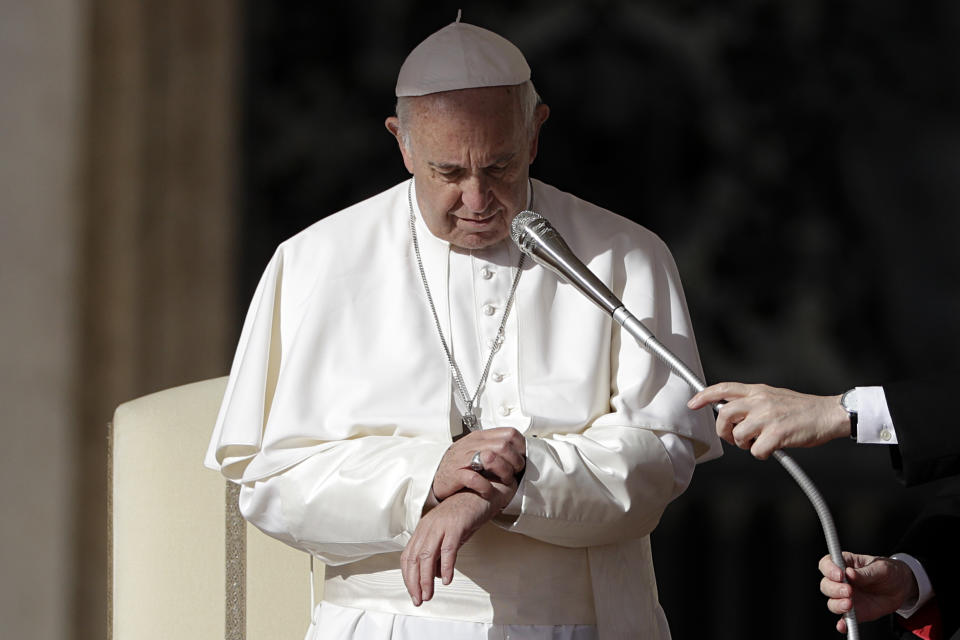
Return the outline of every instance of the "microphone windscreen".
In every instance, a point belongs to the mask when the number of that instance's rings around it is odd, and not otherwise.
[[[546,228],[550,228],[549,222],[539,214],[530,210],[524,210],[517,214],[514,218],[511,224],[511,238],[524,252],[528,252],[524,242],[527,229],[532,227],[532,225],[542,226]]]

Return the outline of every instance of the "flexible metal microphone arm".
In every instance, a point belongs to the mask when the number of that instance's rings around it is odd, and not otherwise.
[[[548,221],[533,211],[521,211],[511,223],[511,237],[522,251],[572,285],[604,311],[612,315],[615,322],[636,339],[639,345],[664,363],[696,392],[702,391],[706,385],[696,373],[661,343],[645,325],[626,309],[624,305],[575,255]],[[832,561],[841,569],[846,583],[845,565],[833,519],[828,507],[815,485],[791,457],[779,450],[772,454],[799,485],[813,505],[819,517]],[[860,636],[855,611],[852,609],[844,615],[847,626],[847,639],[859,640]],[[714,405],[715,413],[722,404]]]

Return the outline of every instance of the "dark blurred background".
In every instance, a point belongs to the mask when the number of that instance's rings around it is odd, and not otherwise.
[[[957,3],[762,1],[720,2],[523,1],[512,3],[377,2],[329,7],[311,3],[246,3],[242,136],[240,300],[246,299],[276,244],[317,219],[407,178],[394,143],[381,124],[392,111],[395,74],[406,53],[428,34],[452,21],[461,6],[466,21],[498,31],[525,51],[540,95],[552,108],[531,175],[644,224],[666,240],[679,264],[708,380],[760,381],[815,393],[838,394],[850,387],[955,370],[960,347],[954,327],[960,311],[960,266],[955,247],[960,234],[960,55],[955,45],[960,15]],[[728,448],[724,458],[700,467],[687,494],[670,507],[653,538],[661,595],[675,638],[830,637],[834,621],[819,593],[817,562],[827,549],[814,510],[780,466]],[[844,549],[891,554],[911,515],[931,488],[906,491],[895,481],[885,448],[840,443],[795,454],[832,505]],[[863,628],[864,638],[886,637],[884,622]]]
[[[6,339],[0,342],[0,482],[4,487],[0,528],[0,617],[10,638],[104,638],[106,602],[106,426],[115,405],[138,395],[227,372],[247,301],[276,243],[322,217],[407,178],[394,142],[382,125],[393,109],[395,76],[408,50],[457,16],[507,36],[526,53],[537,89],[552,109],[532,175],[646,225],[666,240],[680,267],[708,381],[759,381],[815,393],[838,394],[852,386],[955,373],[958,356],[960,155],[960,4],[941,0],[913,4],[891,0],[588,1],[438,2],[370,0],[360,3],[230,0],[11,0],[0,4],[0,213],[0,328]],[[834,638],[833,621],[818,591],[817,561],[827,551],[813,509],[780,466],[728,448],[724,457],[700,467],[688,492],[669,508],[653,539],[661,598],[675,638]],[[838,442],[794,455],[820,487],[833,511],[844,548],[888,554],[933,485],[904,490],[895,480],[885,447]],[[885,638],[885,622],[863,626],[863,638]]]

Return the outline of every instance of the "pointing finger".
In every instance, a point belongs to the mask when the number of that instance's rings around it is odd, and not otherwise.
[[[688,402],[688,408],[695,410],[701,408],[709,404],[741,397],[747,394],[747,385],[741,383],[731,382],[722,382],[708,387],[694,395]]]

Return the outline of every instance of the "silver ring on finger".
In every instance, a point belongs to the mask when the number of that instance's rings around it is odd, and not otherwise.
[[[470,463],[470,469],[478,473],[483,472],[485,468],[483,463],[481,459],[481,454],[478,450],[473,456]]]

